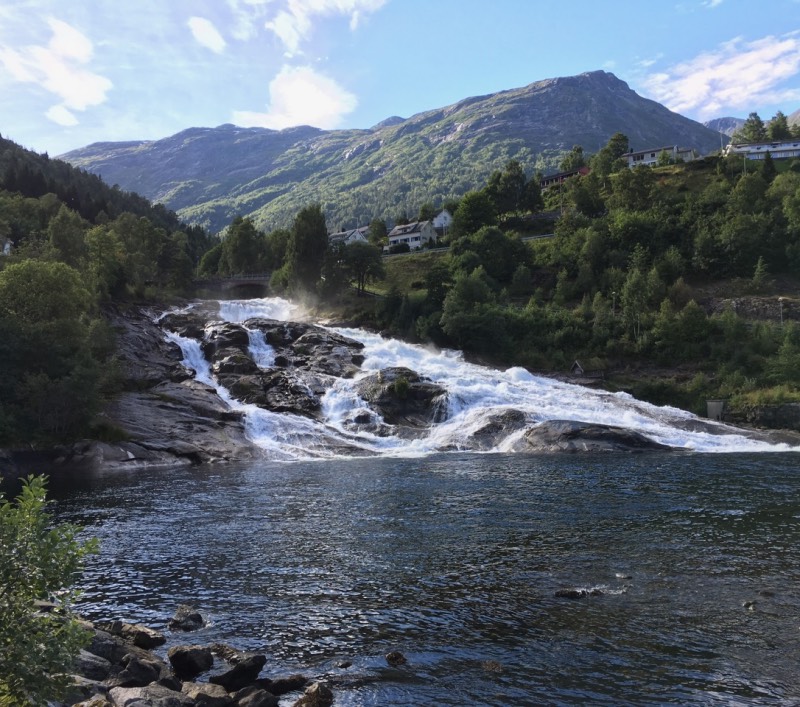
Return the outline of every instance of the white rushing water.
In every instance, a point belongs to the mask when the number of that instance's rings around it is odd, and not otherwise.
[[[572,420],[620,426],[634,430],[662,444],[704,452],[800,451],[796,448],[749,439],[729,426],[702,421],[707,431],[692,431],[695,415],[675,408],[655,406],[635,399],[626,394],[598,391],[534,375],[518,366],[502,371],[465,362],[459,352],[436,350],[391,339],[359,329],[342,328],[332,330],[364,344],[362,372],[353,379],[338,379],[322,400],[322,419],[317,421],[294,415],[272,412],[236,401],[214,378],[197,342],[171,333],[167,337],[182,347],[185,365],[195,371],[197,379],[214,386],[229,406],[244,411],[248,436],[274,459],[322,458],[356,454],[404,456],[423,455],[446,449],[459,449],[465,439],[485,425],[491,416],[514,409],[523,412],[531,424],[548,420]],[[357,394],[355,383],[362,377],[387,367],[407,367],[447,388],[449,407],[445,421],[431,426],[421,438],[411,440],[396,436],[381,437],[366,431],[348,429],[347,422],[362,414],[380,419]],[[220,318],[237,324],[251,318],[268,318],[286,321],[302,318],[302,308],[278,297],[220,302]],[[269,368],[274,362],[274,352],[259,331],[250,331],[250,355],[260,368]],[[521,431],[502,441],[494,451],[509,451]]]

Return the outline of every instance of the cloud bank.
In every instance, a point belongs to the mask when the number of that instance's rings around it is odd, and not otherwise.
[[[269,104],[266,112],[236,111],[233,116],[233,122],[244,127],[262,127],[274,129],[281,129],[298,125],[310,125],[324,129],[336,128],[340,123],[343,117],[353,111],[357,105],[356,97],[344,89],[334,80],[316,72],[311,67],[294,67],[284,66],[280,72],[269,84]]]
[[[652,74],[642,84],[650,96],[676,112],[694,114],[703,119],[719,117],[727,112],[738,111],[749,112],[764,104],[786,103],[800,99],[800,88],[785,88],[785,82],[800,73],[800,33],[794,32],[781,36],[769,36],[749,42],[736,38],[719,46],[716,50],[705,53],[662,72]]]
[[[93,55],[93,44],[83,33],[65,22],[51,17],[48,22],[52,35],[47,46],[31,45],[18,50],[5,46],[0,47],[0,64],[12,79],[18,82],[35,84],[60,99],[58,103],[50,107],[45,114],[48,119],[62,126],[72,126],[79,123],[74,111],[80,112],[105,102],[107,92],[114,86],[109,79],[83,67],[90,62]]]

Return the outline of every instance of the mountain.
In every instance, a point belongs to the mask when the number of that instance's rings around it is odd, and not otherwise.
[[[717,131],[729,137],[732,137],[734,133],[744,125],[746,119],[731,117],[721,117],[705,122],[704,125],[710,129]]]
[[[373,217],[391,218],[403,212],[413,216],[425,201],[437,204],[483,185],[490,172],[517,158],[528,173],[557,170],[561,155],[576,144],[593,154],[617,131],[628,135],[633,150],[672,145],[691,147],[703,154],[719,149],[720,134],[633,92],[624,81],[602,70],[569,77],[546,79],[524,87],[468,99],[404,119],[394,116],[369,129],[324,131],[304,125],[279,131],[223,125],[216,128],[192,128],[161,140],[118,143],[97,143],[65,154],[62,158],[126,189],[133,190],[176,211],[185,220],[219,231],[237,215],[250,215],[259,227],[267,229],[287,224],[302,207],[313,202],[321,202],[331,227],[366,224]]]

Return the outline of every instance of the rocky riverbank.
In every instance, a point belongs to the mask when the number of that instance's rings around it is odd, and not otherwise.
[[[303,674],[266,677],[264,669],[268,662],[267,656],[256,652],[243,652],[223,644],[200,645],[193,643],[175,643],[174,638],[201,628],[206,624],[203,616],[190,606],[179,606],[168,625],[166,634],[145,626],[117,620],[103,623],[82,622],[91,639],[74,664],[73,688],[59,706],[102,707],[277,707],[280,699],[294,707],[330,707],[335,699],[331,686],[361,679],[347,677],[345,672],[352,664],[347,660],[339,664],[339,674],[311,678]],[[407,661],[398,651],[386,655],[386,664],[395,667]],[[163,654],[168,635],[173,639],[171,647]],[[46,612],[52,606],[42,602],[39,609]],[[296,698],[290,702],[284,701],[294,693]]]

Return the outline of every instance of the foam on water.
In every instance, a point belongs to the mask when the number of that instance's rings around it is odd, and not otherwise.
[[[322,421],[268,411],[236,401],[213,378],[208,362],[204,359],[198,342],[172,334],[166,335],[183,349],[185,365],[195,371],[198,379],[215,387],[221,398],[232,407],[244,411],[248,436],[271,456],[280,459],[325,458],[352,454],[404,456],[426,454],[445,449],[457,449],[493,416],[513,409],[522,412],[531,424],[548,420],[571,420],[621,426],[634,430],[660,443],[700,452],[788,451],[793,448],[750,439],[728,425],[702,420],[708,431],[692,430],[692,421],[701,421],[687,411],[644,403],[627,394],[598,391],[537,376],[518,366],[502,371],[465,362],[460,352],[434,349],[390,339],[356,328],[339,328],[333,330],[364,344],[362,372],[353,379],[339,379],[322,398]],[[408,439],[348,429],[347,422],[365,416],[380,424],[381,420],[356,393],[357,380],[386,367],[408,367],[447,389],[447,415],[445,421],[431,426],[420,439]],[[239,323],[251,318],[290,320],[303,315],[300,307],[280,298],[220,302],[220,318]],[[250,352],[258,366],[266,368],[273,364],[274,352],[259,331],[250,331]],[[508,451],[522,434],[520,430],[498,444],[496,451]]]

